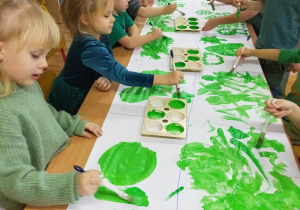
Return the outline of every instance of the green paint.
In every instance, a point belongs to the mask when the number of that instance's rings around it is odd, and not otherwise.
[[[177,26],[177,28],[182,29],[186,29],[188,27],[185,25],[179,25],[181,26]]]
[[[198,54],[200,52],[197,50],[193,50],[191,49],[186,51],[188,52],[186,53],[191,54]]]
[[[183,62],[175,62],[175,67],[177,68],[181,68],[185,67],[185,63]]]
[[[220,39],[216,37],[218,36],[214,36],[210,37],[207,36],[203,37],[199,40],[202,41],[206,44],[207,43],[216,44],[220,44],[222,40],[223,41],[228,41],[225,39]]]
[[[168,200],[175,195],[182,191],[184,188],[182,185],[181,187],[171,193],[166,199],[167,200]]]
[[[143,101],[147,100],[150,96],[168,96],[168,94],[171,94],[174,88],[173,86],[168,86],[158,85],[150,88],[142,87],[132,87],[126,88],[120,93],[120,97],[123,102],[134,103]],[[170,73],[165,71],[157,70],[153,70],[151,71],[142,71],[142,73],[149,74],[160,75],[164,75]]]
[[[224,61],[223,57],[220,56],[213,53],[209,53],[205,52],[203,54],[203,63],[206,65],[219,65],[224,63]],[[218,60],[217,62],[213,62],[212,59],[213,61],[213,57],[217,59]],[[210,60],[209,58],[210,56]]]
[[[286,164],[282,163],[280,163],[276,164],[275,161],[278,157],[278,155],[274,152],[261,152],[259,153],[260,157],[268,157],[270,162],[273,166],[273,171],[275,171],[279,173],[282,173],[286,171],[285,167],[286,168],[287,167]]]
[[[194,22],[190,21],[189,24],[190,25],[198,25],[198,22]]]
[[[98,163],[105,178],[107,178],[112,184],[121,186],[128,185],[132,185],[144,180],[153,172],[157,164],[157,160],[156,153],[144,147],[138,142],[121,142],[113,146],[106,151],[99,159]]]
[[[208,195],[201,198],[202,208],[206,210],[215,209],[231,209],[235,210],[246,209],[299,209],[300,203],[300,188],[295,184],[291,178],[284,175],[282,168],[285,164],[281,163],[279,168],[273,167],[273,171],[267,172],[275,178],[271,183],[275,190],[266,190],[263,184],[263,176],[266,180],[266,175],[258,160],[251,151],[252,147],[248,147],[243,143],[235,139],[231,139],[231,143],[235,144],[235,148],[230,145],[222,129],[219,128],[216,135],[210,137],[212,145],[209,145],[198,142],[187,144],[181,149],[180,160],[176,163],[181,169],[189,174],[192,180],[192,188],[196,190],[204,190]],[[275,161],[277,157],[273,151],[259,154],[262,156],[270,159],[271,164],[276,166]],[[253,161],[260,173],[251,170],[251,166],[247,160]],[[252,129],[250,130],[248,139],[251,138]]]
[[[188,56],[188,60],[195,61],[199,61],[201,59],[199,57],[193,56]]]
[[[181,2],[179,2],[176,0],[160,0],[156,2],[158,6],[165,6],[169,4],[167,3],[173,4],[173,3],[177,5],[177,7],[184,7],[185,3]]]
[[[159,28],[164,32],[175,32],[175,30],[174,26],[170,27],[172,26],[166,25],[172,22],[173,23],[174,21],[171,15],[160,15],[162,16],[151,17],[153,18],[148,18],[146,23],[148,26],[150,22],[152,23],[154,27]]]
[[[213,14],[213,12],[206,10],[200,10],[196,11],[196,14],[201,15],[209,15]]]
[[[213,132],[216,128],[213,126],[211,124],[209,120],[207,120],[208,125],[210,126],[210,130],[207,132]]]
[[[200,28],[197,26],[189,26],[189,28],[195,30]]]
[[[237,139],[244,139],[250,136],[249,135],[249,134],[242,132],[242,131],[231,126],[230,127],[228,130],[232,136],[233,137]]]
[[[175,109],[181,109],[185,107],[185,103],[183,101],[179,100],[171,100],[168,105],[172,108]]]
[[[161,53],[168,55],[169,55],[169,45],[173,43],[174,41],[172,38],[168,37],[165,38],[161,37],[161,38],[148,43],[142,46],[143,50],[141,53],[141,55],[142,57],[147,56],[149,56],[154,59],[157,60],[161,58],[158,54]]]
[[[217,54],[225,56],[236,56],[236,50],[244,45],[240,43],[228,43],[226,44],[222,43],[220,44],[206,47],[205,49],[211,52],[217,53]]]
[[[99,186],[97,191],[94,195],[95,198],[99,200],[103,200],[121,203],[132,204],[139,206],[145,206],[145,207],[149,206],[148,196],[143,191],[135,187],[125,189],[127,190],[122,190],[126,193],[131,196],[133,197],[132,202],[129,202],[121,198],[114,192],[102,186]]]
[[[173,135],[178,135],[184,132],[184,127],[181,125],[177,123],[170,123],[172,124],[168,124],[166,127],[167,132]]]
[[[197,21],[199,19],[191,17],[187,19],[190,21]]]
[[[164,117],[165,117],[165,112],[161,111],[158,111],[154,109],[153,110],[148,112],[147,115],[149,119],[160,119]]]
[[[182,99],[186,99],[188,103],[191,103],[191,99],[195,97],[195,96],[194,94],[190,94],[184,91],[180,91],[180,98]],[[172,98],[179,98],[177,94],[177,92],[175,92],[172,94]]]

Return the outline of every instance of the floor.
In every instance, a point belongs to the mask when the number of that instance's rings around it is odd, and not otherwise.
[[[63,58],[60,52],[61,51],[57,51],[53,56],[48,59],[48,65],[49,65],[47,69],[53,71],[58,75],[62,69],[64,64]],[[64,36],[66,41],[66,45],[64,48],[65,53],[67,54],[68,50],[72,40],[71,36],[67,28],[62,24],[58,24],[61,31]],[[288,93],[290,90],[291,86],[294,82],[296,80],[297,74],[295,73],[291,73],[290,75],[286,89],[286,93]],[[296,156],[300,164],[300,146],[293,146],[293,149]]]

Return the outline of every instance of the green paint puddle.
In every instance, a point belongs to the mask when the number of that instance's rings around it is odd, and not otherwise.
[[[185,103],[183,101],[177,100],[171,100],[168,105],[172,108],[175,109],[181,109],[185,107]]]
[[[186,99],[188,103],[191,103],[191,99],[195,97],[195,96],[194,94],[190,94],[184,91],[180,91],[180,98],[182,99]],[[172,98],[179,98],[177,94],[177,92],[176,92],[172,94]]]
[[[181,125],[177,123],[170,123],[172,124],[168,124],[166,127],[167,132],[173,135],[178,135],[184,132],[184,127]]]
[[[218,36],[214,36],[210,37],[207,36],[203,37],[199,40],[202,41],[206,44],[207,43],[216,44],[220,44],[222,40],[223,41],[228,41],[225,39],[220,39],[216,37]]]
[[[133,185],[139,182],[144,180],[149,177],[156,167],[157,161],[156,153],[144,147],[138,142],[121,142],[113,146],[106,151],[99,159],[98,163],[105,178],[107,178],[112,184],[122,186],[129,185]]]
[[[146,56],[149,56],[154,59],[157,60],[161,58],[158,54],[161,53],[168,55],[169,55],[169,45],[173,43],[174,41],[172,38],[168,37],[165,38],[161,37],[160,39],[156,40],[153,41],[142,46],[143,50],[141,53],[142,58],[143,57]]]
[[[160,119],[164,117],[165,117],[165,112],[161,111],[158,111],[154,109],[153,110],[148,112],[147,115],[149,119]]]
[[[179,25],[181,26],[177,26],[177,28],[182,29],[186,29],[188,27],[184,25]]]
[[[195,61],[199,61],[201,59],[199,57],[193,56],[188,56],[188,60]]]
[[[205,49],[208,51],[216,53],[220,55],[227,56],[236,56],[236,52],[238,48],[243,47],[243,44],[239,43],[230,43],[226,44],[222,43],[220,44],[206,47]]]
[[[99,186],[97,191],[94,195],[95,198],[99,200],[102,200],[116,202],[120,203],[133,204],[139,206],[145,206],[145,207],[149,206],[148,196],[143,191],[135,187],[125,189],[127,190],[122,190],[126,193],[131,196],[133,197],[132,202],[127,201],[121,198],[114,192],[102,186]]]
[[[189,28],[195,30],[200,28],[197,26],[189,26]]]
[[[198,54],[200,52],[197,50],[193,50],[191,49],[186,51],[188,52],[186,53],[191,54]]]
[[[181,188],[180,186],[177,190],[173,191],[170,195],[167,195],[169,196],[165,199],[168,200],[175,195],[182,191],[184,188],[182,185]]]
[[[253,128],[248,133],[244,133],[236,128],[230,127],[230,134],[235,133],[234,135],[245,137],[244,141],[248,146],[242,142],[234,138],[228,140],[222,129],[217,129],[216,135],[210,136],[211,145],[196,142],[187,144],[181,149],[180,159],[177,163],[178,167],[189,174],[192,180],[192,188],[196,190],[204,190],[208,195],[203,197],[201,201],[203,209],[231,209],[235,210],[246,209],[299,209],[300,203],[300,187],[295,184],[291,178],[283,174],[286,166],[284,163],[275,163],[277,156],[275,151],[262,152],[258,154],[262,157],[269,158],[270,162],[273,167],[272,171],[267,172],[275,179],[268,183],[274,188],[266,191],[264,182],[268,182],[266,172],[255,155],[250,150],[257,150],[251,146],[249,148],[249,143],[254,141]],[[272,146],[267,148],[272,151]],[[250,166],[254,164],[254,168]],[[249,161],[253,162],[250,165]]]
[[[206,65],[219,65],[224,63],[224,61],[223,57],[220,56],[213,53],[209,53],[205,52],[203,54],[203,63]],[[218,61],[215,61],[216,60]]]
[[[148,26],[150,22],[152,23],[154,27],[159,28],[164,32],[175,32],[175,30],[174,26],[170,27],[172,26],[166,25],[172,22],[174,22],[173,17],[172,19],[171,15],[161,15],[163,16],[158,16],[150,18],[148,18],[146,23]]]
[[[181,68],[185,67],[185,63],[183,62],[176,62],[175,64],[176,68]]]
[[[189,21],[197,21],[197,18],[189,17],[191,18],[188,18]]]
[[[198,25],[198,22],[194,22],[190,21],[189,24],[190,25]]]

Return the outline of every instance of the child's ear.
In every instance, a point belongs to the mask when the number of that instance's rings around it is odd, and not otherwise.
[[[90,23],[89,19],[87,15],[88,14],[82,14],[80,17],[81,22],[85,25],[89,25]]]

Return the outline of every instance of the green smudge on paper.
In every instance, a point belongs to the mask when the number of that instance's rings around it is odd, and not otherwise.
[[[243,44],[239,43],[228,43],[226,44],[222,43],[220,44],[206,47],[205,49],[208,51],[216,53],[220,55],[227,56],[236,56],[236,52],[238,48],[243,47]]]
[[[149,56],[154,59],[157,60],[161,58],[158,54],[161,53],[168,55],[169,55],[169,45],[173,43],[174,41],[172,38],[168,37],[164,38],[162,37],[157,40],[155,40],[142,46],[143,50],[141,53],[141,55],[142,57],[147,56]]]
[[[170,123],[172,124],[168,124],[166,127],[167,132],[173,135],[179,135],[184,132],[184,127],[178,123]]]
[[[206,44],[207,43],[216,44],[220,44],[222,40],[223,41],[228,41],[225,39],[220,39],[216,37],[218,36],[207,37],[209,36],[205,36],[201,38],[200,41],[202,41]]]
[[[182,99],[186,99],[188,103],[191,103],[191,99],[195,97],[195,96],[194,94],[190,94],[184,91],[180,91],[180,98]],[[174,92],[172,96],[172,98],[179,98],[177,94],[177,92]]]
[[[147,115],[149,119],[160,119],[164,117],[165,117],[165,112],[161,111],[158,111],[154,109],[150,111],[147,113]]]
[[[179,100],[171,100],[168,105],[173,109],[181,109],[185,107],[185,103],[183,101]]]
[[[161,15],[163,16],[158,16],[150,18],[148,18],[146,24],[149,24],[151,22],[154,27],[159,28],[163,31],[161,32],[175,32],[175,30],[174,26],[170,26],[166,24],[174,21],[171,16],[172,15]]]
[[[168,200],[175,195],[182,191],[184,188],[182,185],[181,187],[180,187],[174,191],[169,195],[167,195],[169,196],[165,199]]]
[[[204,52],[203,55],[203,63],[206,65],[219,65],[224,63],[224,61],[223,57],[220,56],[213,53]],[[215,62],[214,61],[213,62],[214,58],[218,60],[219,61]]]
[[[136,187],[128,188],[124,190],[121,191],[123,191],[127,194],[133,197],[132,202],[127,201],[121,198],[114,192],[102,186],[99,186],[97,191],[94,195],[95,198],[99,200],[102,200],[116,202],[120,203],[133,204],[139,206],[145,206],[145,207],[149,206],[148,196],[143,191]]]
[[[132,185],[144,180],[149,177],[156,167],[157,161],[156,153],[144,147],[138,142],[121,142],[113,146],[106,151],[99,159],[98,163],[105,178],[107,178],[112,184],[121,186],[128,185]]]

